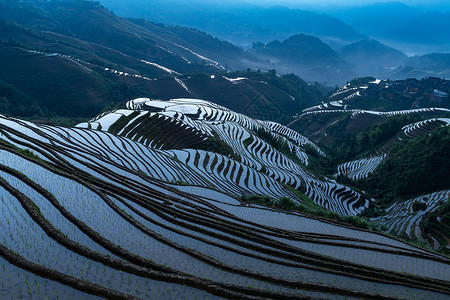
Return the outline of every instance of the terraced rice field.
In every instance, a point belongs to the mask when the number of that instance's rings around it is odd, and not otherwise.
[[[420,196],[398,204],[394,204],[386,210],[388,214],[374,219],[373,220],[388,226],[388,232],[398,235],[406,234],[409,238],[421,240],[425,238],[425,237],[421,230],[420,225],[425,215],[434,211],[442,204],[446,201],[449,201],[450,195],[450,190],[446,190],[437,192]],[[414,211],[413,206],[414,203],[422,203],[426,205],[426,209]]]
[[[347,162],[338,166],[338,171],[334,176],[344,175],[354,180],[365,178],[376,169],[376,168],[383,160],[386,156],[386,154],[372,157],[370,158],[366,158],[353,161]]]
[[[213,188],[217,183],[200,171],[199,164],[205,170],[217,170],[210,159],[206,162],[207,152],[194,159],[199,150],[156,150],[127,138],[96,130],[46,126],[0,117],[0,261],[1,299],[31,298],[53,298],[76,299],[97,296],[113,299],[139,298],[146,299],[210,299],[219,298],[242,299],[288,299],[317,298],[340,299],[356,298],[371,299],[448,299],[450,292],[450,262],[448,258],[421,249],[384,235],[348,227],[319,218],[246,204],[229,193]],[[222,162],[231,162],[228,169],[238,169],[246,165],[222,156]],[[275,186],[276,180],[260,171],[260,180]],[[187,163],[179,158],[181,151],[195,157]],[[257,187],[256,183],[249,180],[246,185]],[[327,194],[339,194],[335,188]],[[178,185],[177,180],[187,182]]]
[[[302,118],[309,115],[313,115],[335,113],[352,113],[351,117],[353,118],[361,114],[368,114],[384,116],[406,115],[410,114],[432,112],[450,112],[450,110],[445,108],[435,108],[437,107],[415,109],[394,111],[388,111],[384,112],[380,111],[365,110],[357,109],[335,109],[331,110],[324,108],[309,110],[305,110],[305,112],[297,117],[294,121],[289,124],[291,124],[298,121]]]
[[[208,182],[207,187],[213,186],[221,191],[237,196],[248,194],[268,195],[276,199],[283,197],[298,199],[283,185],[288,185],[303,192],[319,205],[343,215],[355,215],[368,207],[368,201],[352,190],[331,180],[323,181],[307,171],[271,145],[256,135],[255,131],[263,131],[270,134],[274,139],[287,144],[290,150],[303,165],[308,165],[308,157],[302,148],[306,145],[310,145],[321,155],[325,155],[315,144],[291,129],[274,122],[256,120],[205,100],[193,99],[174,99],[170,101],[160,101],[141,98],[127,102],[127,110],[118,110],[99,116],[87,123],[81,124],[77,127],[100,129],[129,138],[153,149],[162,149],[159,153],[163,153],[184,164]],[[219,138],[232,150],[233,158],[216,153],[192,149],[211,138]],[[187,177],[173,180],[192,183]]]
[[[429,119],[404,126],[402,129],[404,134],[408,137],[413,138],[418,136],[419,135],[426,134],[441,126],[446,126],[450,125],[450,119],[446,118],[432,118],[434,119]]]

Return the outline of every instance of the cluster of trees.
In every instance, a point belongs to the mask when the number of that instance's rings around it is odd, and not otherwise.
[[[36,100],[32,97],[24,93],[20,90],[16,88],[12,85],[0,80],[0,113],[3,114],[16,116],[21,117],[43,117],[49,110],[45,107],[41,107]]]
[[[259,128],[255,130],[255,135],[262,139],[263,140],[275,149],[282,153],[290,159],[297,163],[298,164],[302,164],[295,152],[295,150],[290,148],[287,141],[282,139],[278,137],[273,136],[270,131],[267,131],[261,128]]]
[[[305,165],[298,157],[294,149],[289,147],[287,141],[273,136],[271,133],[262,129],[257,129],[254,134],[263,140],[274,148],[296,163],[300,165]],[[327,175],[332,173],[332,169],[330,164],[330,160],[326,157],[322,157],[313,146],[307,144],[303,146],[305,153],[308,153],[309,162],[308,166],[305,167],[320,177]],[[250,144],[251,140],[246,143]]]
[[[328,132],[334,137],[335,142],[330,145],[327,150],[333,158],[334,163],[337,164],[358,158],[368,154],[381,146],[397,134],[403,126],[416,122],[424,118],[418,115],[400,115],[390,117],[387,121],[377,125],[371,126],[356,134],[348,134],[345,129],[350,118],[350,115],[347,115],[338,122],[328,128]]]
[[[268,70],[269,79],[268,77],[268,83],[286,92],[294,97],[299,102],[300,106],[299,108],[302,109],[312,106],[320,102],[321,99],[329,92],[331,88],[328,88],[321,84],[317,82],[311,83],[306,82],[298,76],[294,74],[289,74],[278,76],[274,70]]]
[[[239,157],[237,155],[229,145],[221,139],[219,138],[217,134],[214,134],[214,136],[210,137],[206,140],[201,143],[194,146],[193,147],[193,148],[212,152],[223,155],[225,156],[236,160],[239,161]]]
[[[422,135],[413,139],[406,139],[394,145],[390,151],[388,156],[369,177],[357,183],[360,188],[365,190],[375,197],[381,200],[381,204],[388,205],[396,198],[403,195],[423,194],[427,192],[450,188],[450,162],[447,157],[450,152],[450,127],[441,127],[432,132],[430,135]]]

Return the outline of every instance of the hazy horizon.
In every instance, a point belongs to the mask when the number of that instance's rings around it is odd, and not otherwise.
[[[312,8],[316,9],[325,10],[329,7],[337,7],[360,6],[377,3],[398,2],[403,3],[409,6],[427,10],[450,11],[450,2],[442,0],[428,1],[414,0],[390,1],[368,0],[327,0],[318,2],[314,0],[245,0],[229,0],[226,2],[245,2],[254,4],[259,5],[279,5],[286,6],[294,8]]]

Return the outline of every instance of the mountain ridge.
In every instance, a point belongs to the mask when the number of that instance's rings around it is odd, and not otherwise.
[[[187,9],[184,2],[172,1],[175,5],[165,2],[154,2],[148,7],[137,6],[136,2],[132,2],[125,8],[116,1],[105,1],[101,2],[106,6],[117,11],[126,11],[125,16],[130,17],[145,17],[157,22],[168,23],[168,15],[175,16],[176,25],[195,27],[236,44],[245,44],[249,46],[253,42],[260,41],[266,43],[278,39],[286,39],[294,34],[301,33],[316,35],[320,37],[337,36],[343,40],[363,38],[363,36],[341,21],[326,15],[302,10],[291,10],[281,6],[276,6],[268,8],[262,8],[256,5],[246,4],[238,5],[239,9],[234,8],[232,4],[222,6],[217,13],[211,13],[208,9],[211,4],[204,3],[198,4],[194,2]],[[193,22],[189,22],[189,18],[194,18]],[[269,38],[264,34],[269,33]],[[214,23],[209,20],[216,20]]]

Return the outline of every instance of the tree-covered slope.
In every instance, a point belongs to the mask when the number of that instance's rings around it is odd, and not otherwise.
[[[444,189],[450,189],[450,162],[448,159],[448,154],[450,150],[450,128],[448,126],[434,130],[429,134],[425,134],[412,139],[405,139],[397,143],[390,149],[388,157],[381,163],[375,171],[362,185],[375,195],[381,198],[385,195],[396,197],[407,194],[417,194]]]

